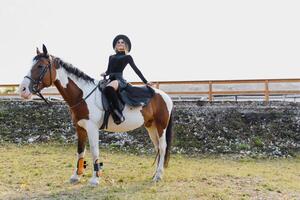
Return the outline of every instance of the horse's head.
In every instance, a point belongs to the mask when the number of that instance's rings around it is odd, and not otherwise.
[[[43,45],[43,52],[40,52],[38,48],[37,49],[37,54],[34,58],[33,61],[33,65],[28,73],[24,78],[20,85],[20,96],[25,99],[27,99],[31,98],[32,94],[40,93],[41,90],[46,87],[50,87],[55,80],[56,78],[56,70],[54,66],[53,58],[50,54],[49,56],[47,49],[45,45]]]

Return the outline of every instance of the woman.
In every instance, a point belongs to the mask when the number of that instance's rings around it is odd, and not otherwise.
[[[109,59],[108,67],[105,73],[102,73],[101,76],[109,76],[110,81],[103,91],[107,98],[110,103],[110,109],[113,111],[112,116],[116,124],[122,123],[125,119],[120,108],[118,100],[118,96],[117,92],[126,88],[128,85],[127,81],[123,77],[123,71],[128,64],[129,64],[142,81],[150,87],[153,83],[148,82],[140,71],[135,64],[133,60],[132,56],[128,55],[131,49],[131,43],[129,39],[126,35],[117,35],[113,41],[113,47],[116,53],[116,54],[110,56]]]

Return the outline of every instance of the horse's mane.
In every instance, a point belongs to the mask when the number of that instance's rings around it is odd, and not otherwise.
[[[90,82],[94,83],[94,79],[92,78],[88,75],[83,72],[79,69],[73,66],[72,64],[65,62],[59,58],[56,58],[58,62],[59,66],[63,67],[67,72],[72,74],[78,77],[79,78],[80,78],[89,82]]]
[[[72,64],[68,63],[57,57],[54,59],[56,59],[59,65],[59,67],[63,67],[67,72],[72,74],[76,76],[77,77],[89,82],[95,83],[95,80],[88,75],[83,72],[79,69],[73,66]],[[49,57],[49,55],[42,54],[38,54],[32,59],[35,61],[40,60],[38,59],[44,58],[48,59]]]

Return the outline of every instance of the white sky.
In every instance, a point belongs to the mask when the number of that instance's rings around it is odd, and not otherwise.
[[[132,43],[131,55],[146,78],[151,81],[160,80],[194,80],[227,79],[280,78],[300,78],[300,1],[279,0],[209,0],[205,1],[195,0],[153,0],[149,1],[133,0],[115,0],[111,1],[89,0],[82,1],[68,0],[0,0],[0,83],[19,83],[30,68],[36,47],[41,48],[44,42],[52,55],[57,56],[72,64],[96,79],[100,79],[100,74],[106,70],[109,55],[114,53],[111,44],[114,36],[120,33],[128,35]],[[130,81],[140,81],[133,71],[128,65],[125,71],[125,78]]]

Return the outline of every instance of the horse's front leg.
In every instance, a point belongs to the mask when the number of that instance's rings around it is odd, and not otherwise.
[[[77,164],[75,169],[70,179],[71,184],[72,183],[76,183],[79,182],[80,179],[84,172],[84,170],[86,166],[86,164],[84,160],[85,151],[85,147],[87,139],[87,131],[83,128],[77,125],[76,124],[76,129],[78,138],[77,155]]]
[[[98,126],[92,122],[88,120],[81,120],[77,123],[82,127],[85,128],[85,129],[87,132],[90,146],[90,150],[92,155],[93,165],[93,174],[91,179],[90,180],[90,184],[94,186],[95,186],[99,184],[100,172],[101,168],[99,162],[99,137]]]

